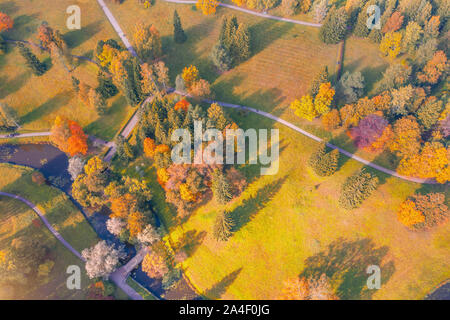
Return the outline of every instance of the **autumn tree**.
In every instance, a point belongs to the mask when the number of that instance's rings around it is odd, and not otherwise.
[[[399,164],[397,170],[400,174],[408,176],[416,176],[422,178],[436,178],[437,182],[441,183],[445,183],[450,180],[450,156],[447,149],[439,142],[426,142],[424,146],[420,152],[412,153],[405,155]]]
[[[399,87],[407,85],[411,79],[412,68],[407,65],[399,64],[391,64],[386,70],[383,74],[382,80],[378,84],[376,89],[380,92],[392,89],[398,89]]]
[[[72,156],[79,154],[85,155],[88,149],[87,140],[87,135],[83,131],[81,127],[75,122],[58,116],[55,120],[54,124],[51,130],[50,142],[51,141],[59,148],[64,152],[68,153]]]
[[[356,147],[364,149],[368,148],[380,138],[388,125],[388,121],[381,116],[376,114],[371,114],[360,121],[359,125],[350,129],[349,133],[353,140]]]
[[[153,251],[152,251],[145,256],[143,261],[142,264],[142,270],[151,278],[162,278],[169,270],[167,263],[163,255],[157,252]]]
[[[383,27],[382,32],[384,33],[388,33],[398,31],[402,26],[404,21],[404,17],[401,13],[400,11],[395,11],[386,22]]]
[[[297,13],[299,9],[301,1],[297,0],[282,0],[281,3],[281,8],[283,11],[283,13],[289,16],[291,16]]]
[[[207,97],[211,95],[211,90],[210,85],[208,81],[204,79],[200,79],[192,84],[189,91],[190,94],[196,97]]]
[[[317,113],[321,115],[324,114],[328,113],[330,109],[329,108],[333,100],[335,94],[335,90],[332,87],[330,82],[326,82],[328,83],[322,83],[319,88],[319,90],[315,98],[314,103],[314,108],[316,109]]]
[[[0,32],[5,31],[7,31],[13,28],[14,24],[14,20],[6,14],[2,12],[0,12]]]
[[[364,169],[363,169],[351,176],[346,179],[342,186],[341,193],[339,200],[340,206],[348,210],[358,208],[362,203],[366,199],[375,191],[378,185],[379,179],[374,175],[368,172]]]
[[[197,0],[197,1],[196,5],[197,9],[201,10],[204,15],[214,14],[216,11],[216,7],[217,7],[219,3],[215,0]]]
[[[311,278],[299,277],[289,279],[285,281],[284,285],[280,299],[283,300],[337,300],[338,298],[334,293],[330,285],[328,277],[324,273],[319,277],[309,277]]]
[[[300,100],[296,99],[291,103],[290,108],[294,110],[295,115],[296,115],[301,118],[308,119],[306,120],[312,121],[316,116],[317,118],[318,114],[315,108],[313,98],[309,95],[304,95],[306,96],[302,96]]]
[[[160,36],[159,31],[152,25],[146,25],[141,22],[136,24],[133,36],[135,47],[136,45],[137,53],[145,60],[153,60],[161,56],[162,52],[162,48]]]
[[[417,154],[420,149],[421,141],[421,131],[419,125],[413,116],[408,116],[400,119],[395,122],[393,129],[394,133],[394,137],[392,142],[389,147],[391,151],[395,152],[401,157],[409,156],[415,154]]]
[[[427,130],[432,128],[437,122],[440,117],[443,107],[443,101],[435,99],[430,99],[418,109],[417,113],[417,117],[421,125]]]
[[[31,50],[22,43],[18,43],[17,45],[20,53],[25,60],[26,61],[26,65],[31,69],[34,75],[39,76],[43,75],[47,70],[47,66],[44,63],[40,62],[38,58],[31,51]]]
[[[420,41],[422,37],[423,31],[420,25],[413,21],[409,22],[406,28],[403,39],[403,50],[404,52],[408,52],[410,54],[414,54]]]
[[[322,123],[326,131],[331,131],[336,129],[340,126],[341,122],[339,111],[336,109],[332,109],[331,111],[327,113],[322,116]]]
[[[311,96],[315,96],[318,92],[321,84],[325,83],[330,82],[329,74],[328,70],[328,66],[324,66],[320,71],[314,78],[311,84],[310,92]]]
[[[443,223],[447,221],[449,216],[449,212],[448,207],[445,203],[445,193],[430,193],[428,194],[416,194],[410,197],[401,204],[397,212],[398,220],[403,224],[412,230],[427,229]]]
[[[175,9],[173,18],[174,34],[174,41],[177,43],[184,43],[187,39],[187,37],[182,27],[180,18],[177,11]]]
[[[234,224],[231,214],[232,213],[230,213],[226,211],[222,210],[217,213],[213,229],[213,234],[214,238],[218,241],[226,241],[231,237]]]
[[[419,82],[424,83],[436,84],[444,72],[448,71],[448,64],[446,54],[442,50],[438,50],[434,55],[432,59],[427,63],[422,72],[418,73],[417,76]]]
[[[317,0],[319,1],[314,1],[314,5],[313,9],[314,13],[314,21],[318,23],[321,23],[327,17],[328,11],[328,1],[326,0]]]
[[[88,161],[84,167],[84,172],[77,177],[72,186],[72,195],[79,203],[85,207],[95,207],[103,204],[104,202],[103,196],[106,188],[109,182],[110,176],[108,170],[107,164],[98,157],[93,157]]]
[[[150,138],[146,138],[144,141],[144,152],[147,157],[152,158],[154,157],[156,145],[154,140]]]
[[[380,50],[385,56],[389,56],[391,58],[396,58],[401,51],[402,47],[402,34],[399,32],[389,32],[384,35],[384,36],[380,44]]]
[[[189,89],[193,84],[199,80],[199,74],[198,70],[195,66],[191,65],[188,67],[183,68],[182,77],[187,88]]]
[[[294,277],[296,278],[289,279],[285,281],[283,286],[282,293],[279,298],[282,300],[308,300],[309,296],[309,285],[307,280],[303,277]]]
[[[360,72],[349,73],[347,70],[342,76],[338,83],[337,87],[337,91],[339,98],[343,100],[346,103],[354,103],[363,95],[365,86],[364,82],[364,78]]]

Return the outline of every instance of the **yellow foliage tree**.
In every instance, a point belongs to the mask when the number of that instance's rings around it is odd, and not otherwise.
[[[186,183],[184,183],[180,185],[179,189],[180,191],[180,195],[182,199],[188,202],[194,202],[196,199],[195,195],[193,194]]]
[[[396,58],[401,51],[402,47],[402,34],[399,32],[389,32],[387,33],[386,33],[382,40],[380,44],[380,50],[383,54],[388,56],[392,58]]]
[[[311,96],[307,95],[302,97],[301,98],[300,100],[296,99],[291,103],[290,108],[294,110],[294,112],[297,116],[308,120],[311,121],[316,117],[318,116],[318,114],[315,108],[313,100]]]
[[[331,82],[326,82],[328,83],[322,83],[320,86],[318,93],[315,98],[314,105],[316,112],[321,115],[328,113],[330,111],[329,107],[331,104],[333,100],[335,94],[335,90],[331,87]]]
[[[417,210],[414,202],[410,200],[407,200],[401,204],[397,214],[398,219],[401,223],[410,228],[414,226],[414,225],[425,221],[425,217],[422,212]]]
[[[163,256],[154,251],[152,252],[147,254],[144,259],[142,263],[142,269],[149,277],[154,278],[161,278],[168,272],[168,268],[165,260]]]
[[[197,0],[197,1],[196,5],[197,9],[201,10],[203,14],[207,15],[212,14],[214,14],[219,3],[218,1],[214,0]]]
[[[188,67],[183,68],[182,77],[185,82],[186,87],[189,89],[194,83],[198,81],[199,77],[199,73],[197,68],[195,66],[191,65]]]

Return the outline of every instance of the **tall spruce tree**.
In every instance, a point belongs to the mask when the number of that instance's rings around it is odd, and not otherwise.
[[[32,53],[30,49],[23,44],[22,43],[18,43],[17,45],[20,53],[24,58],[28,67],[29,67],[36,76],[40,76],[44,74],[46,71],[46,66],[45,64],[40,62],[38,58]]]
[[[310,92],[312,96],[315,96],[318,92],[321,84],[331,81],[329,80],[329,76],[328,67],[326,66],[324,66],[321,70],[316,76],[313,80],[311,86]]]
[[[379,181],[378,177],[362,169],[362,170],[351,176],[347,178],[342,187],[341,194],[339,199],[339,203],[341,207],[348,210],[358,208],[364,200],[368,198],[371,194],[377,188]]]
[[[234,225],[234,223],[230,213],[225,211],[221,211],[219,212],[218,212],[216,217],[213,229],[213,234],[214,238],[218,241],[226,241],[231,237],[232,233],[232,229]]]
[[[319,32],[319,37],[324,43],[329,44],[336,44],[344,39],[347,31],[347,25],[348,17],[344,9],[344,8],[337,9],[333,8],[329,13],[322,26]]]
[[[232,193],[231,186],[228,180],[221,170],[217,169],[216,169],[213,174],[212,181],[212,189],[215,200],[221,204],[225,204],[231,200],[232,198]]]
[[[326,143],[321,143],[315,152],[311,156],[308,163],[314,171],[318,176],[329,176],[335,173],[337,169],[339,157],[339,151],[336,149],[330,152],[326,153]]]
[[[174,41],[177,43],[184,43],[187,39],[187,37],[182,27],[180,18],[176,9],[174,12],[173,20],[174,32]]]
[[[100,70],[97,75],[98,82],[98,86],[95,90],[100,94],[101,94],[104,99],[107,99],[114,96],[118,93],[118,89],[117,88],[114,84],[111,77],[108,77],[104,72]]]

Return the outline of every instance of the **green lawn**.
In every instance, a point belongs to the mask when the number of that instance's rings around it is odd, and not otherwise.
[[[147,290],[139,285],[133,278],[129,277],[128,277],[126,281],[126,283],[140,294],[144,299],[145,300],[159,300],[154,296]]]
[[[31,221],[36,220],[40,221],[35,213],[21,201],[1,196],[0,201],[0,250],[9,246],[12,240],[17,238],[30,239],[38,236],[50,249],[50,257],[55,263],[49,278],[32,280],[25,286],[16,286],[13,295],[9,296],[13,292],[4,292],[0,287],[0,297],[20,299],[84,299],[87,287],[92,283],[83,272],[84,264],[55,238],[45,227],[42,222],[38,228]],[[80,252],[98,241],[97,236],[84,217],[72,203],[65,194],[57,189],[45,185],[39,186],[31,181],[32,169],[6,164],[0,164],[0,174],[2,178],[0,182],[0,190],[6,192],[19,195],[29,200],[38,206],[45,213],[46,217],[52,225],[74,248]],[[69,265],[79,265],[82,271],[82,290],[68,290],[66,286],[67,275],[66,270]]]
[[[76,77],[94,87],[97,85],[97,67],[92,63],[75,59],[75,68],[70,75],[61,65],[55,64],[41,77],[34,76],[24,64],[23,59],[14,46],[10,44],[8,53],[0,57],[0,100],[7,103],[18,112],[23,127],[21,132],[44,131],[50,129],[56,116],[61,115],[79,122],[89,133],[104,139],[110,139],[114,137],[117,130],[127,121],[133,110],[127,104],[124,98],[120,96],[112,98],[109,102],[110,107],[104,116],[99,117],[93,109],[86,106],[79,100],[72,88],[71,75]],[[37,29],[42,21],[47,21],[51,27],[60,31],[73,54],[91,57],[98,40],[118,37],[95,1],[77,1],[81,9],[82,30],[68,30],[66,26],[66,8],[74,3],[69,0],[56,0],[46,1],[44,6],[42,1],[23,0],[25,1],[8,1],[0,4],[0,11],[7,13],[14,19],[15,25],[13,29],[4,33],[4,37],[16,40],[28,40],[38,43],[37,34]],[[32,48],[40,59],[51,65],[49,55]]]

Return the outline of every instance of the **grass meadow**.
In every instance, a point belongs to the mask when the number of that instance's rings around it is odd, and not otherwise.
[[[84,105],[78,98],[72,87],[71,74],[93,87],[97,86],[97,66],[87,61],[74,59],[74,68],[70,75],[58,62],[53,65],[48,54],[42,52],[38,49],[32,48],[35,54],[51,68],[41,77],[34,76],[24,63],[23,59],[14,45],[9,45],[9,50],[7,54],[0,56],[0,101],[6,102],[18,112],[22,125],[21,132],[46,131],[50,129],[57,115],[65,116],[80,123],[88,133],[104,139],[110,139],[114,137],[117,131],[127,120],[133,111],[127,104],[123,96],[119,95],[109,100],[110,106],[105,115],[99,117],[94,110]],[[48,22],[51,27],[60,31],[73,54],[92,58],[93,52],[98,41],[117,37],[113,29],[103,15],[102,11],[95,1],[80,0],[76,1],[66,0],[25,0],[21,1],[1,1],[0,6],[0,11],[7,13],[14,19],[14,28],[3,34],[5,38],[16,40],[27,40],[38,44],[37,33],[37,28],[44,21]],[[75,4],[79,5],[81,9],[82,30],[68,30],[66,26],[67,15],[66,11],[67,7]]]
[[[232,238],[227,243],[217,243],[211,235],[216,212],[222,208],[212,200],[195,210],[191,216],[180,223],[172,207],[166,204],[164,192],[158,185],[154,168],[148,167],[146,175],[152,183],[154,207],[168,229],[168,241],[175,246],[180,246],[189,254],[182,266],[191,282],[204,297],[215,299],[276,299],[280,294],[285,280],[300,274],[327,274],[340,299],[420,299],[439,283],[448,278],[450,228],[447,224],[425,232],[411,232],[396,220],[396,211],[400,203],[415,192],[448,191],[445,186],[425,186],[400,180],[377,172],[381,182],[379,188],[358,210],[346,211],[337,206],[342,183],[349,176],[361,168],[362,164],[341,156],[338,173],[325,179],[316,176],[306,164],[317,143],[298,133],[257,115],[226,111],[243,128],[279,128],[281,141],[279,173],[273,176],[259,176],[258,166],[246,166],[241,168],[250,182],[248,189],[237,199],[227,205],[236,221]],[[168,4],[158,0],[149,10],[130,1],[126,1],[121,5],[111,5],[112,11],[128,35],[132,35],[135,23],[140,20],[154,24],[162,36],[165,56],[172,82],[186,65],[193,64],[199,68],[201,76],[211,81],[217,100],[247,105],[268,111],[353,152],[357,151],[344,132],[326,133],[321,129],[318,121],[309,122],[298,119],[288,107],[292,99],[306,93],[312,78],[322,65],[327,65],[333,78],[337,57],[337,46],[327,46],[319,42],[317,29],[271,21],[219,7],[215,16],[204,16],[189,5]],[[209,53],[217,38],[223,16],[236,14],[239,21],[248,23],[254,39],[252,58],[228,72],[218,75],[209,59]],[[349,38],[346,45],[343,71],[361,71],[369,84],[365,91],[372,93],[374,81],[378,81],[388,62],[378,54],[377,46],[361,39]],[[172,39],[172,16],[176,8],[188,37],[186,44],[176,45]],[[366,268],[373,263],[381,267],[382,286],[381,290],[368,290]],[[386,155],[370,155],[358,150],[357,154],[389,167],[395,166],[395,160]],[[136,174],[134,165],[147,166],[146,160],[139,159],[121,173]]]

